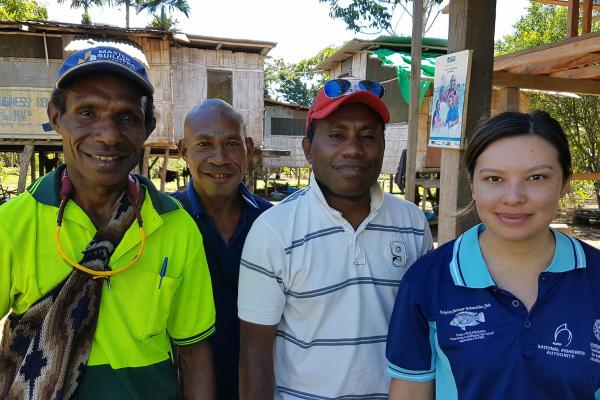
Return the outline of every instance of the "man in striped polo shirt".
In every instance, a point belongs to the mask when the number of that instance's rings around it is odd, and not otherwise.
[[[389,120],[389,112],[382,101],[383,87],[377,82],[347,78],[329,81],[317,96],[307,115],[307,135],[303,140],[304,152],[313,169],[308,188],[298,192],[260,216],[255,222],[246,240],[241,260],[238,307],[241,324],[240,395],[242,399],[387,399],[389,380],[386,376],[385,345],[389,319],[400,281],[409,266],[433,246],[425,216],[412,204],[385,193],[376,181],[381,171],[385,144],[384,127]]]

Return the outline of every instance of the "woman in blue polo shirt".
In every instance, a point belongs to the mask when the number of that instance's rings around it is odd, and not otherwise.
[[[387,344],[388,372],[392,378],[390,400],[438,399],[600,399],[600,252],[580,241],[549,228],[561,198],[568,190],[571,171],[571,162],[567,139],[559,123],[544,112],[504,113],[482,122],[466,150],[465,162],[471,184],[473,202],[469,208],[475,208],[482,222],[454,240],[420,258],[403,278],[391,319]]]

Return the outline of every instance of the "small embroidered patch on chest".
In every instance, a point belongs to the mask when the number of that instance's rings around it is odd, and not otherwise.
[[[406,246],[402,241],[398,240],[390,241],[390,250],[392,258],[392,264],[396,267],[404,267],[407,263],[407,258]]]

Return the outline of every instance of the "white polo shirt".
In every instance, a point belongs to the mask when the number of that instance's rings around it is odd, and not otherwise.
[[[377,183],[371,189],[371,212],[356,231],[342,215],[328,205],[312,174],[309,188],[295,193],[278,205],[264,212],[254,223],[247,237],[242,255],[239,286],[238,311],[241,320],[263,325],[278,325],[274,351],[275,399],[327,399],[348,396],[353,399],[388,399],[389,379],[386,373],[385,346],[389,320],[400,281],[409,266],[419,257],[432,248],[432,239],[425,217],[414,204],[384,193]]]

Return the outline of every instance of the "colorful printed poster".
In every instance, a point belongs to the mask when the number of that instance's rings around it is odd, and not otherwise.
[[[467,98],[471,61],[472,50],[466,50],[456,53],[444,55],[436,58],[436,64],[434,82],[434,93],[431,106],[431,124],[429,146],[460,149],[464,135]]]

